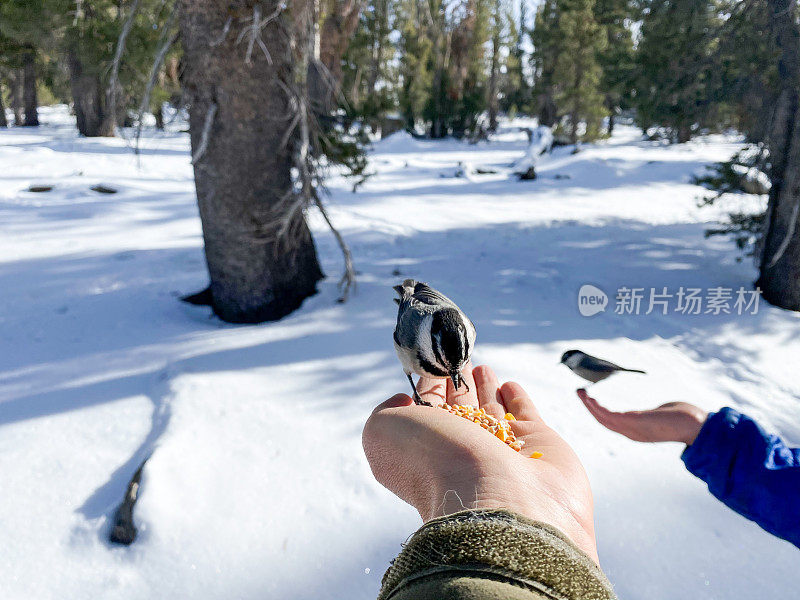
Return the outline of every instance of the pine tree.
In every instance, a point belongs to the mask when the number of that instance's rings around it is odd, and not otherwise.
[[[502,92],[501,107],[508,112],[519,110],[525,112],[530,111],[532,98],[531,86],[525,71],[525,66],[528,60],[526,45],[526,39],[530,33],[527,23],[528,5],[526,0],[520,0],[518,10],[518,17],[514,17],[513,10],[507,10],[506,20],[508,25],[508,36],[512,43],[506,59],[506,72],[501,86]]]
[[[651,0],[646,7],[641,27],[641,35],[636,54],[636,67],[639,74],[635,85],[637,117],[640,126],[645,130],[652,126],[664,126],[679,143],[689,141],[694,127],[706,125],[709,113],[711,92],[709,88],[712,38],[707,33],[715,27],[714,4],[706,0]]]
[[[603,95],[600,88],[602,73],[598,57],[605,47],[606,41],[603,31],[594,18],[593,8],[595,0],[558,0],[559,15],[556,33],[558,40],[558,53],[553,70],[553,82],[557,91],[555,100],[560,114],[567,115],[569,136],[572,143],[576,144],[580,139],[591,140],[598,137],[603,116],[606,112]],[[581,123],[586,124],[583,134],[579,134]]]
[[[0,35],[5,40],[0,43],[7,64],[16,69],[14,85],[15,96],[21,91],[22,107],[19,106],[19,100],[15,99],[15,113],[21,110],[24,114],[21,124],[28,126],[38,126],[37,77],[41,50],[51,48],[55,45],[58,31],[68,6],[66,0],[3,0],[0,4]]]
[[[393,108],[396,101],[393,83],[396,70],[392,64],[396,49],[391,34],[397,17],[395,0],[372,0],[364,8],[357,28],[343,59],[343,91],[347,100],[345,108],[351,116],[358,116],[374,122],[379,116]]]
[[[486,68],[485,46],[489,38],[490,20],[490,0],[465,0],[459,12],[459,19],[452,32],[450,45],[451,65],[450,85],[447,90],[447,95],[455,100],[454,111],[449,127],[457,137],[476,132],[478,115],[486,109],[486,96],[485,92]]]
[[[407,130],[414,131],[418,122],[422,120],[424,111],[430,100],[433,83],[432,65],[433,61],[432,52],[433,45],[425,27],[423,13],[426,9],[421,5],[428,0],[404,0],[399,12],[399,21],[401,25],[401,33],[399,43],[399,71],[401,82],[398,97],[399,110],[405,118]]]
[[[502,56],[501,56],[506,26],[502,0],[495,0],[492,7],[491,22],[491,52],[489,80],[487,103],[489,114],[489,130],[495,132],[498,125],[497,118],[499,110],[500,74]]]
[[[452,49],[451,40],[453,36],[453,21],[447,17],[447,0],[421,0],[426,12],[426,31],[431,43],[430,63],[429,67],[432,74],[432,83],[424,111],[423,116],[429,124],[429,135],[433,138],[440,138],[446,136],[449,132],[454,110],[453,97],[449,95],[451,87],[450,81],[451,71]]]
[[[616,113],[629,102],[629,92],[634,72],[634,51],[632,34],[626,23],[634,18],[634,6],[632,0],[595,0],[594,13],[596,22],[603,30],[606,40],[605,46],[598,56],[598,61],[602,70],[601,90],[604,95],[604,104],[609,113],[608,128],[609,136],[613,131]]]
[[[531,34],[531,38],[534,48],[532,59],[534,74],[534,95],[536,99],[538,118],[540,124],[550,127],[556,124],[558,115],[555,99],[556,93],[554,75],[560,49],[558,35],[559,19],[558,0],[544,0],[539,6],[536,14],[534,28]]]
[[[768,2],[742,3],[738,0],[725,0],[719,3],[720,10],[729,15],[724,27],[716,40],[712,58],[711,77],[717,120],[746,134],[749,141],[757,143],[766,141],[770,121],[774,105],[779,93],[779,76],[777,67],[779,51],[771,28]]]

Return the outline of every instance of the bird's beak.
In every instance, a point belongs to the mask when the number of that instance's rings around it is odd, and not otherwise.
[[[460,372],[456,371],[450,374],[455,389],[458,390],[462,382],[462,378]]]

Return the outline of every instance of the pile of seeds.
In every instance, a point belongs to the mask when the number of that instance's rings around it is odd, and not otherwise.
[[[474,422],[505,443],[515,451],[520,452],[524,444],[524,440],[518,440],[511,429],[509,421],[517,420],[510,412],[506,414],[504,420],[499,420],[485,412],[483,408],[476,408],[472,406],[450,405],[445,403],[439,406],[453,414]],[[534,452],[530,458],[540,458],[543,454],[540,452]]]

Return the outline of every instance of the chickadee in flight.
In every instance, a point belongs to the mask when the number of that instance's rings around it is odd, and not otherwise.
[[[605,360],[590,355],[578,350],[568,350],[562,355],[560,363],[564,364],[576,374],[586,380],[592,383],[596,383],[607,378],[616,372],[623,371],[625,372],[646,373],[641,370],[624,368]]]
[[[400,297],[394,300],[399,304],[397,323],[394,333],[394,343],[397,354],[413,390],[414,401],[418,404],[430,404],[421,400],[410,373],[430,378],[451,378],[456,390],[467,383],[462,379],[461,370],[470,358],[476,337],[476,331],[474,325],[452,300],[424,283],[408,279],[394,287]]]

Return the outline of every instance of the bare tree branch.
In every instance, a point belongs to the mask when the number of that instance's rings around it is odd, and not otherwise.
[[[273,63],[272,58],[260,34],[265,27],[282,13],[282,7],[280,3],[271,14],[262,20],[261,17],[261,8],[260,4],[256,4],[253,9],[253,15],[249,25],[246,25],[239,34],[236,41],[237,44],[242,42],[246,35],[248,39],[245,59],[245,63],[249,65],[252,63],[252,53],[256,42],[264,54],[266,59],[269,64]],[[226,36],[228,32],[224,32]]]
[[[135,154],[139,155],[139,145],[143,122],[143,116],[149,105],[150,97],[164,59],[171,46],[175,43],[179,35],[177,32],[169,37],[169,31],[173,23],[174,18],[177,13],[177,3],[173,8],[162,30],[162,40],[157,52],[151,68],[146,89],[141,101],[137,118],[137,127],[135,137]]]
[[[210,43],[213,48],[222,44],[226,38],[232,24],[232,17],[229,17],[227,20],[219,37],[215,40]]]
[[[206,151],[210,138],[210,133],[218,107],[217,102],[212,102],[209,107],[206,113],[199,146],[192,157],[191,164],[193,165],[197,163]]]
[[[118,76],[120,63],[125,47],[126,41],[131,29],[141,0],[134,0],[128,16],[118,39],[115,53],[111,68],[109,80],[106,92],[108,107],[108,112],[116,124],[116,107]]]
[[[350,291],[356,289],[356,274],[350,249],[343,237],[333,224],[324,205],[319,197],[315,192],[313,196],[313,200],[333,234],[338,244],[343,255],[345,266],[344,272],[339,282],[339,286],[341,294],[338,302],[346,302]]]
[[[773,267],[781,258],[790,244],[793,236],[795,232],[798,218],[798,213],[800,213],[800,200],[794,205],[786,234],[775,254],[766,267],[768,269]]]

